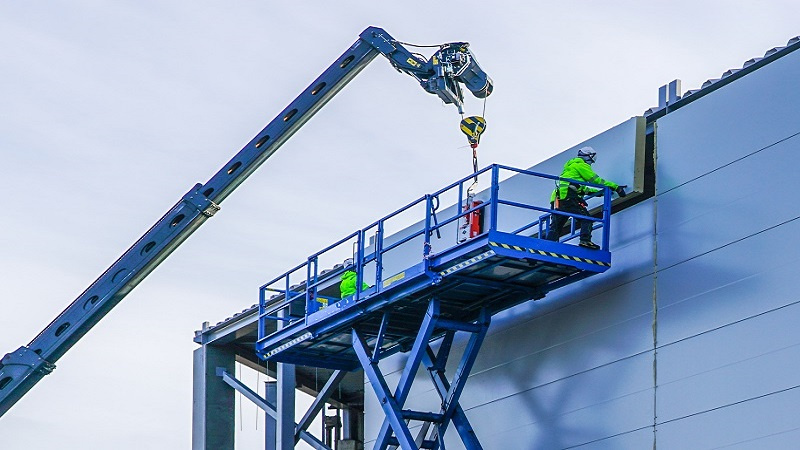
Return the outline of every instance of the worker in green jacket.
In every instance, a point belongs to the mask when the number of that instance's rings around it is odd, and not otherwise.
[[[592,147],[583,147],[578,150],[577,157],[568,160],[565,164],[556,188],[551,195],[551,209],[573,214],[588,215],[587,204],[583,196],[595,194],[602,190],[569,182],[563,179],[569,179],[608,186],[621,197],[625,196],[625,186],[621,186],[613,182],[602,179],[592,170],[591,166],[595,161],[596,153]],[[577,219],[577,225],[580,229],[580,237],[579,246],[595,250],[601,248],[591,240],[592,227],[593,221]],[[558,241],[562,228],[570,216],[553,214],[548,232],[545,238],[554,241]]]
[[[357,273],[351,269],[345,271],[342,275],[341,279],[340,288],[341,298],[349,297],[356,293]],[[370,287],[367,283],[362,282],[362,290],[366,290]]]

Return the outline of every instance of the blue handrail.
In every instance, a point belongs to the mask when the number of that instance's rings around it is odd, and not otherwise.
[[[365,294],[361,288],[365,275],[365,265],[375,263],[375,289],[369,291],[370,296],[383,290],[384,272],[384,254],[424,235],[422,247],[420,251],[421,260],[429,259],[433,254],[430,237],[448,225],[458,222],[477,211],[489,212],[489,226],[476,237],[498,230],[500,206],[541,212],[542,214],[530,222],[514,229],[511,234],[520,234],[534,228],[538,228],[538,237],[547,232],[552,215],[556,214],[594,222],[593,228],[603,228],[602,249],[607,251],[609,244],[609,224],[611,209],[611,190],[604,186],[502,165],[494,164],[464,177],[433,193],[420,197],[391,213],[341,239],[308,257],[306,261],[261,286],[259,295],[260,315],[259,327],[264,327],[264,319],[297,322],[320,308],[318,292],[319,288],[347,270],[354,270],[357,276],[354,301],[358,302]],[[548,207],[502,198],[500,176],[501,171],[551,180],[564,180],[580,185],[601,189],[603,198],[601,218],[557,211]],[[425,207],[425,215],[418,223],[418,228],[406,228],[404,234],[391,243],[386,242],[386,222],[423,203]],[[353,244],[353,265],[338,265],[332,270],[319,272],[319,257],[349,242]],[[491,171],[491,185],[488,191],[489,197],[474,205],[464,205],[466,195],[464,184]],[[433,201],[457,187],[458,202],[454,207],[454,212],[447,217],[434,216]],[[303,297],[305,301],[304,316],[277,313],[290,307]],[[292,286],[289,278],[305,268],[305,281]],[[573,219],[571,233],[561,240],[568,241],[577,237]],[[461,243],[456,239],[452,246],[437,250],[437,254],[447,251]],[[374,231],[374,240],[368,246],[365,238]],[[268,300],[266,292],[277,293]]]

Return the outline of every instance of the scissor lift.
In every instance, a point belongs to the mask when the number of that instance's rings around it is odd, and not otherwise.
[[[402,449],[443,448],[442,435],[452,423],[467,449],[482,448],[458,401],[493,315],[528,300],[543,298],[547,292],[609,269],[612,258],[608,249],[611,190],[602,186],[578,183],[603,189],[603,196],[595,200],[597,217],[566,214],[571,217],[594,221],[594,228],[602,231],[601,249],[592,251],[575,245],[575,225],[557,242],[538,238],[546,233],[552,214],[565,214],[503,195],[505,182],[499,182],[501,173],[511,172],[519,180],[552,185],[556,177],[495,164],[422,198],[333,244],[261,288],[257,351],[262,358],[279,362],[340,370],[364,369],[386,415],[374,449],[384,449],[389,445],[400,445]],[[411,411],[403,407],[420,364],[426,365],[442,405],[439,411]],[[397,387],[391,392],[377,362],[398,352],[410,352]],[[424,219],[392,236],[383,236],[387,225],[393,219],[421,205],[425,208]],[[456,332],[469,334],[469,342],[450,381],[445,376],[445,367]],[[357,287],[366,280],[372,284],[349,297],[337,299],[339,278],[348,269],[357,273]],[[353,261],[319,272],[320,262],[328,254],[353,244]],[[476,196],[481,202],[466,201],[465,185],[480,176],[491,176],[491,188]],[[456,230],[466,218],[481,218],[484,227],[479,234],[465,239]],[[437,214],[439,199],[449,193],[457,194],[457,205]],[[406,261],[403,270],[384,277],[383,268]],[[411,436],[409,421],[423,422],[419,435]],[[516,183],[516,197],[526,183]],[[437,352],[429,344],[441,339]],[[441,236],[455,234],[454,240]]]

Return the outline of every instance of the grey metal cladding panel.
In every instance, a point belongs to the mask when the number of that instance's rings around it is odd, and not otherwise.
[[[800,102],[800,91],[796,87],[796,80],[800,78],[800,52],[796,51],[765,66],[659,119],[656,130],[658,160],[657,169],[657,192],[664,192],[800,131],[800,124],[797,119],[797,106]]]
[[[792,198],[783,194],[783,182],[789,182],[793,174],[787,172],[781,175],[781,169],[795,160],[800,149],[800,139],[799,135],[692,181],[657,197],[658,267],[664,268],[800,216],[800,209]],[[781,237],[796,242],[793,236],[787,234]]]
[[[798,449],[798,418],[800,414],[800,389],[793,389],[781,393],[751,400],[704,413],[657,425],[657,449],[715,449],[722,448],[749,449]]]
[[[794,283],[800,263],[800,253],[796,252],[800,244],[800,220],[796,220],[756,235],[659,272],[657,286],[659,313],[658,339],[661,344],[666,344],[776,308],[798,301],[800,296]]]
[[[582,143],[564,151],[530,168],[531,171],[559,176],[566,161],[576,156],[577,149],[590,144],[598,151],[598,161],[593,167],[601,177],[642,191],[643,187],[644,145],[644,117],[634,117]],[[554,181],[525,175],[514,175],[500,182],[500,199],[534,204],[540,207],[547,207],[554,187]],[[529,223],[540,216],[539,212],[505,206],[498,211],[498,228],[502,231],[511,231]],[[422,244],[405,244],[393,252],[391,258],[394,269],[386,269],[384,273],[393,274],[419,261],[422,253]],[[409,220],[415,224],[395,232],[387,232],[384,246],[398,241],[421,228],[425,217],[424,207],[415,209],[415,215],[405,216],[403,220]],[[430,241],[435,253],[457,244],[457,224],[451,224],[441,231],[441,239],[434,238]],[[455,216],[455,193],[451,199],[444,194],[441,207],[437,212],[438,221]],[[485,189],[475,194],[475,199],[487,201],[491,196],[487,187],[490,183],[490,174],[482,174],[479,186]],[[513,172],[503,171],[500,177],[509,176]],[[623,199],[615,199],[613,203],[618,204]],[[628,196],[624,201],[630,200],[634,196]],[[600,199],[593,199],[596,204]],[[467,181],[465,188],[471,184]]]
[[[497,367],[489,368],[471,376],[468,382],[468,395],[463,396],[461,403],[464,408],[478,408],[524,392],[538,390],[551,385],[572,386],[575,380],[595,380],[587,387],[603,386],[602,392],[580,394],[580,398],[571,399],[584,406],[635,393],[652,387],[652,350],[646,350],[620,357],[615,347],[624,347],[623,342],[630,336],[622,330],[609,329],[604,331],[601,336],[594,336],[520,358]],[[635,326],[648,327],[652,324],[638,319]],[[649,353],[651,366],[644,365],[642,357]],[[562,400],[566,407],[570,406],[566,400]],[[599,343],[590,343],[596,337]]]
[[[365,442],[374,441],[378,434],[382,424],[383,418],[385,417],[379,402],[370,383],[366,381],[364,389],[364,432]],[[372,448],[372,446],[365,446],[365,448]],[[394,387],[391,383],[389,387]]]
[[[624,433],[616,436],[612,436],[573,447],[580,450],[623,450],[627,449],[632,450],[649,449],[653,449],[654,433],[654,427],[651,426],[646,428]],[[531,447],[527,448],[531,450],[535,449]]]
[[[543,344],[536,336],[526,337],[506,335],[494,340],[483,358],[479,358],[480,369],[474,370],[467,384],[469,388],[461,400],[463,408],[472,408],[548,384],[565,382],[575,376],[614,364],[648,352],[652,347],[652,318],[646,315],[615,326],[611,326],[566,342],[540,349]],[[636,383],[631,381],[620,387],[627,390],[619,395],[652,386],[652,377],[646,377]],[[423,382],[428,391],[411,392],[410,400],[417,398],[431,398],[432,389],[429,383]],[[455,367],[448,367],[448,372],[452,373]],[[553,335],[558,335],[557,330],[551,330]]]
[[[563,302],[542,315],[538,310],[547,303],[547,299],[525,303],[507,311],[509,318],[504,323],[494,320],[472,370],[473,376],[487,370],[498,370],[494,376],[500,377],[505,376],[503,368],[524,360],[526,364],[540,365],[544,362],[549,369],[545,372],[538,372],[531,380],[535,383],[546,383],[600,365],[630,356],[652,348],[652,305],[653,281],[650,276],[617,287],[580,302]],[[405,355],[398,355],[381,362],[381,369],[387,374],[395,374],[404,367]],[[466,340],[462,337],[454,342],[452,355],[457,355],[463,350]],[[451,356],[449,371],[458,362]]]
[[[499,436],[509,434],[514,438],[509,443],[525,443],[527,447],[510,446],[505,448],[566,448],[604,439],[653,425],[654,397],[652,382],[652,351],[648,353],[580,374],[557,383],[552,383],[518,393],[481,406],[465,410],[477,434],[488,448],[504,448],[495,444]],[[632,383],[637,386],[646,386],[641,390],[631,391],[625,386]],[[467,384],[467,390],[476,388]]]
[[[787,431],[781,431],[774,434],[752,438],[748,438],[736,443],[724,445],[726,450],[753,450],[776,449],[790,449],[797,448],[798,442],[800,442],[800,428]]]
[[[594,171],[602,178],[623,185],[628,185],[630,189],[635,189],[641,192],[643,188],[644,140],[644,117],[633,117],[628,120],[602,133],[563,151],[554,156],[535,165],[528,170],[537,172],[560,175],[566,161],[577,156],[577,150],[585,146],[592,146],[597,153],[597,162],[592,166]]]
[[[564,439],[558,434],[552,431],[571,432],[571,430],[555,430],[551,431],[538,424],[534,424],[509,432],[499,433],[491,435],[485,438],[481,435],[482,443],[487,450],[527,450],[560,449],[567,448],[563,443]],[[623,449],[636,450],[653,448],[653,427],[645,429],[638,430],[587,442],[585,444],[567,447],[584,450],[619,450]]]
[[[544,386],[569,386],[576,380],[595,380],[586,384],[590,387],[604,386],[593,394],[581,393],[577,400],[600,401],[596,397],[607,395],[623,397],[652,387],[652,301],[653,279],[648,277],[623,285],[582,302],[568,305],[543,316],[519,313],[517,317],[526,319],[498,330],[493,322],[460,401],[464,408],[480,407],[523,392],[540,390]],[[426,373],[420,370],[409,395],[407,406],[422,409],[436,409],[440,404]],[[380,423],[380,409],[371,387],[366,385],[367,432],[377,433]],[[395,387],[406,355],[398,355],[380,363],[390,387]],[[462,336],[454,345],[446,373],[450,376],[458,363],[465,341]],[[536,308],[536,302],[530,302],[520,307]]]
[[[574,325],[587,322],[599,328],[646,314],[651,314],[653,282],[650,276],[653,271],[653,204],[651,199],[613,215],[611,241],[612,255],[612,268],[600,275],[594,276],[552,292],[541,300],[527,302],[493,316],[487,339],[478,358],[478,364],[484,356],[498,350],[492,343],[493,336],[509,328],[520,327],[524,330],[547,329],[557,323],[565,334],[586,333],[586,328]],[[381,362],[381,369],[387,374],[402,370],[406,357],[400,354]],[[561,316],[549,316],[553,313],[585,300],[592,304],[584,307],[589,309],[570,309],[560,312]],[[597,308],[611,308],[615,314],[605,314]],[[541,318],[535,322],[531,322],[533,318]],[[505,350],[497,355],[506,355]]]
[[[585,301],[567,306],[551,313],[496,332],[487,337],[473,369],[473,377],[477,379],[485,377],[497,379],[510,378],[513,385],[526,384],[526,388],[562,379],[577,373],[652,349],[652,280],[645,278],[633,283],[629,283]],[[527,382],[512,381],[521,374],[528,378]],[[498,395],[495,390],[481,395]]]
[[[564,151],[530,168],[531,171],[558,176],[562,172],[565,162],[577,156],[577,149],[590,144],[598,152],[597,161],[592,167],[600,177],[629,187],[629,191],[633,189],[643,190],[644,144],[644,127],[645,121],[643,117],[634,117],[582,143]],[[500,199],[521,202],[529,202],[534,201],[537,206],[548,206],[549,200],[555,186],[555,180],[536,178],[525,175],[515,175],[502,181],[500,185]],[[502,231],[512,231],[529,223],[539,217],[541,213],[503,206],[498,211],[498,228]],[[597,198],[590,200],[590,207],[601,206],[601,199]],[[488,199],[491,194],[487,191],[482,191],[477,198]],[[622,199],[615,199],[614,204],[619,203]],[[501,172],[501,177],[508,174]]]
[[[660,421],[666,421],[800,386],[800,330],[796,327],[800,319],[800,302],[790,306],[769,312],[662,347],[658,348],[658,416]]]
[[[571,385],[576,380],[596,380],[586,386],[604,385],[593,394],[580,394],[575,400],[591,402],[607,401],[608,397],[597,400],[598,396],[623,397],[652,387],[652,279],[645,278],[626,284],[592,299],[563,308],[543,317],[537,317],[493,333],[487,337],[461,399],[463,408],[481,408],[507,397],[513,397],[522,392],[539,390],[544,386]],[[422,409],[437,409],[438,399],[426,374],[420,371],[409,396],[407,406]],[[452,374],[465,344],[462,338],[454,346],[447,374]],[[380,363],[382,370],[398,369],[405,358],[392,358],[389,364]],[[367,412],[379,407],[368,385]],[[388,386],[395,386],[400,374],[395,372],[387,376]],[[367,429],[376,433],[380,423],[367,423]]]
[[[650,199],[613,215],[611,221],[610,247],[612,255],[611,268],[602,274],[590,277],[548,293],[544,300],[535,302],[538,309],[536,313],[540,315],[555,308],[559,308],[566,304],[592,297],[652,274],[654,270],[654,223],[653,200]],[[502,323],[504,319],[503,315],[498,315],[494,322]]]

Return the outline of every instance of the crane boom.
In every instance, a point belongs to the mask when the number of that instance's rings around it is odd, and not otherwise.
[[[381,28],[369,27],[361,33],[358,40],[332,64],[212,177],[204,184],[197,183],[139,239],[27,345],[5,355],[0,362],[0,417],[4,414],[43,377],[53,371],[56,362],[135,287],[200,226],[220,209],[219,204],[368,64],[380,53],[387,57],[395,68],[416,78],[425,90],[436,95],[446,103],[455,105],[461,112],[463,96],[459,83],[464,84],[478,99],[490,95],[493,86],[491,80],[480,67],[464,42],[443,44],[429,60],[410,52]]]

